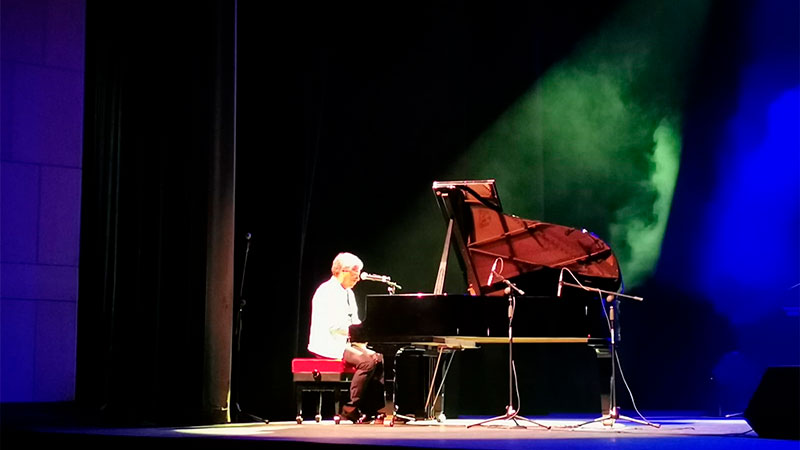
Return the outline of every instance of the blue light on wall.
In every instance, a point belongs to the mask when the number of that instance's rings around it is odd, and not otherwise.
[[[765,64],[749,68],[743,80],[738,113],[728,124],[725,156],[719,159],[716,174],[719,184],[705,218],[708,235],[703,250],[703,273],[698,274],[698,283],[720,311],[726,314],[733,323],[745,323],[758,320],[775,308],[789,306],[792,298],[797,299],[800,291],[796,285],[800,280],[800,165],[800,87],[796,86],[776,94],[768,93],[770,66]]]
[[[740,35],[742,42],[736,50],[741,62],[737,76],[738,90],[735,94],[735,110],[721,128],[714,147],[709,149],[715,156],[713,168],[707,176],[713,188],[707,202],[697,214],[699,231],[694,238],[695,266],[691,283],[732,326],[734,334],[730,351],[717,360],[712,374],[720,413],[743,411],[767,366],[800,365],[800,285],[800,126],[800,6],[798,2],[768,1],[751,2],[743,15],[745,23]]]

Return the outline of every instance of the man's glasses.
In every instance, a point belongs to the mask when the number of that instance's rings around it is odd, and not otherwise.
[[[360,269],[344,268],[343,271],[349,272],[354,274],[357,276],[359,276],[361,272],[361,270]]]

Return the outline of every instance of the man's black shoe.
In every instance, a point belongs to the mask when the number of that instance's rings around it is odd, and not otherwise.
[[[364,417],[361,413],[357,407],[353,406],[346,405],[342,407],[342,411],[341,418],[352,421],[354,423],[363,423]]]

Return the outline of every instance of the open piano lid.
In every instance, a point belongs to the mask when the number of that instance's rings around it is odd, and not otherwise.
[[[607,244],[589,232],[559,225],[521,218],[503,213],[494,180],[470,180],[466,181],[434,181],[433,190],[448,227],[448,233],[434,293],[441,294],[451,236],[471,294],[489,295],[501,293],[505,286],[500,282],[487,285],[493,263],[498,257],[503,259],[504,265],[502,276],[516,283],[520,280],[536,280],[537,289],[530,293],[543,294],[554,294],[558,284],[548,282],[563,268],[567,268],[585,284],[590,286],[598,284],[609,290],[617,290],[621,283],[621,275],[617,259]]]

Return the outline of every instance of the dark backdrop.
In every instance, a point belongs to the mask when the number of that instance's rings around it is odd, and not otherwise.
[[[86,105],[81,223],[79,313],[76,399],[109,419],[125,423],[218,423],[227,421],[228,391],[230,385],[233,282],[235,39],[235,5],[212,1],[157,5],[138,2],[87,2]]]

